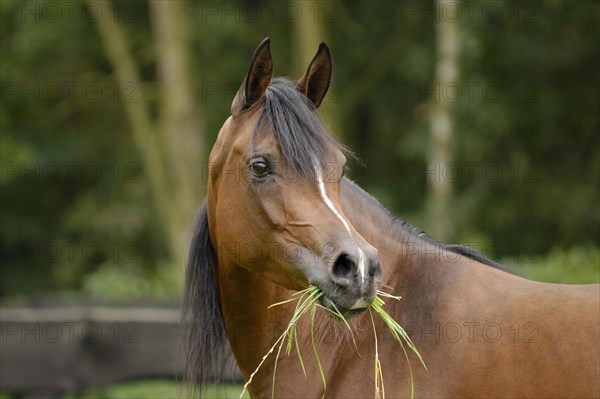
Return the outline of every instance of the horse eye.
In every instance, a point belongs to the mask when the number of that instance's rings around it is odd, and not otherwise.
[[[253,176],[254,177],[258,178],[262,178],[266,176],[270,172],[270,168],[269,166],[265,161],[261,160],[256,160],[258,161],[253,161],[249,166],[250,171]]]

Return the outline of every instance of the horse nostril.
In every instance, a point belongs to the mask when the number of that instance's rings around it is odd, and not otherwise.
[[[379,260],[375,259],[376,260],[372,260],[369,262],[368,271],[369,276],[372,277],[380,275],[381,271],[381,268]]]
[[[341,254],[337,259],[333,265],[332,270],[332,274],[334,278],[340,279],[344,279],[351,278],[353,273],[356,268],[356,264],[348,254]]]

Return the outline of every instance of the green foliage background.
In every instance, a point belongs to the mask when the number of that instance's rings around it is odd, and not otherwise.
[[[175,296],[182,273],[168,258],[164,237],[149,198],[144,172],[123,111],[124,102],[139,100],[137,88],[132,86],[129,98],[122,97],[94,26],[93,17],[81,2],[1,1],[0,14],[0,79],[2,87],[0,115],[0,235],[2,270],[0,297],[64,290],[83,291],[98,296]],[[568,276],[583,267],[588,282],[598,281],[600,234],[599,182],[600,178],[600,3],[596,1],[465,1],[461,23],[461,94],[454,109],[455,137],[452,150],[456,161],[443,175],[455,182],[450,217],[457,231],[452,241],[466,243],[509,264],[526,264],[524,270],[532,276],[546,263],[557,269],[548,279],[571,281]],[[333,53],[335,65],[332,90],[322,108],[335,107],[339,113],[335,133],[356,152],[365,165],[353,164],[349,175],[402,218],[427,229],[424,207],[427,193],[428,113],[435,66],[435,15],[432,1],[328,1],[317,7],[327,42]],[[252,50],[266,35],[271,37],[276,74],[297,78],[309,60],[298,65],[294,39],[294,19],[285,13],[285,6],[275,6],[270,14],[261,0],[245,2],[187,2],[193,33],[195,80],[210,147],[229,111],[230,102],[244,76]],[[153,42],[146,1],[114,2],[120,23],[127,32],[133,55],[142,67],[143,86],[152,105],[158,102]],[[203,165],[198,165],[196,184],[205,184]],[[63,15],[58,19],[46,3],[59,7]]]

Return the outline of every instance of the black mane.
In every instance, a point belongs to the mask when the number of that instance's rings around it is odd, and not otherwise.
[[[185,360],[184,378],[190,385],[191,393],[193,398],[199,389],[201,393],[206,381],[219,380],[233,360],[219,303],[219,295],[213,270],[216,266],[216,255],[211,246],[207,215],[207,203],[205,199],[197,216],[189,251],[189,256],[186,271],[181,321],[182,329],[182,354]]]
[[[332,150],[337,148],[345,154],[350,156],[350,151],[336,140],[332,135],[327,132],[309,99],[298,91],[292,81],[280,77],[272,80],[264,95],[264,106],[258,118],[253,140],[260,132],[267,131],[274,135],[279,146],[282,158],[289,168],[296,174],[303,177],[309,177],[314,176],[315,172],[314,168],[317,161],[322,169],[328,161],[327,156]]]

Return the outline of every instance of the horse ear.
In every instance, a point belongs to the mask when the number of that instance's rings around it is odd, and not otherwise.
[[[332,67],[333,61],[328,46],[322,42],[319,46],[317,53],[309,65],[307,70],[297,83],[296,88],[312,101],[316,109],[320,106],[328,90],[330,84],[332,72]]]
[[[237,94],[232,104],[232,114],[238,113],[239,111],[252,105],[261,98],[271,81],[273,74],[273,68],[272,57],[270,51],[270,38],[265,38],[256,49],[253,54],[248,73]]]

